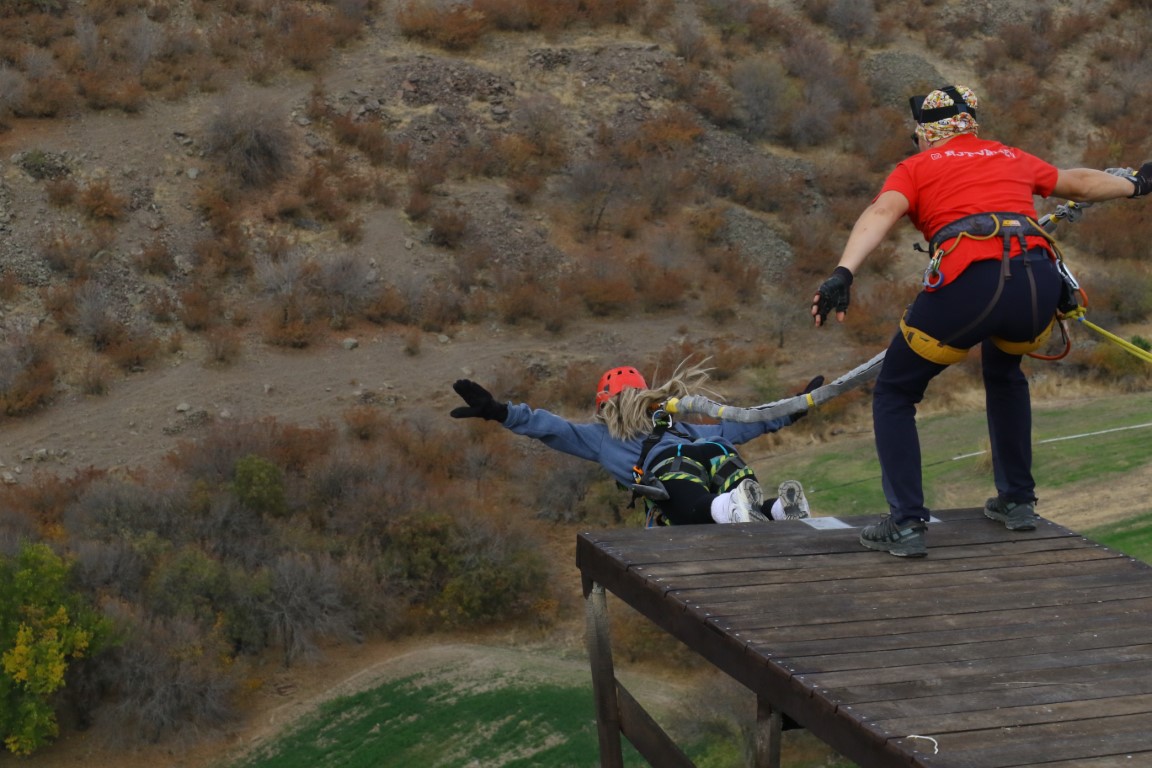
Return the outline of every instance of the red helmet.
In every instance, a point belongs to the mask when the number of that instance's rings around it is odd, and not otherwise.
[[[621,391],[631,388],[646,389],[648,385],[640,372],[633,367],[621,367],[608,370],[601,377],[597,386],[596,403],[598,411],[610,399]]]

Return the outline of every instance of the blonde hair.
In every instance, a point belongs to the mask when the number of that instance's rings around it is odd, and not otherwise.
[[[669,399],[694,394],[715,395],[703,387],[709,379],[711,368],[704,365],[709,360],[706,358],[691,364],[687,358],[677,366],[670,379],[661,385],[647,389],[629,388],[623,390],[604,403],[603,407],[597,412],[596,418],[605,423],[611,436],[616,439],[626,439],[644,436],[653,430],[652,414],[654,410]]]

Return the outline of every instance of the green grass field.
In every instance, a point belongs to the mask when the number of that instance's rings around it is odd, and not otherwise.
[[[441,767],[563,768],[599,765],[591,684],[530,684],[521,679],[478,679],[463,687],[436,679],[410,677],[328,703],[315,716],[232,768]],[[1127,474],[1152,464],[1152,426],[1152,399],[1139,394],[1087,400],[1062,408],[1035,408],[1035,471],[1041,494],[1054,495],[1083,483],[1120,483]],[[887,509],[880,490],[879,471],[869,433],[844,437],[822,445],[754,461],[778,477],[802,477],[815,509],[838,515],[881,513]],[[983,412],[932,416],[922,420],[920,428],[929,506],[978,506],[993,489]],[[1081,532],[1109,547],[1152,562],[1152,502],[1146,502],[1120,523]],[[684,748],[700,768],[721,768],[742,763],[741,735],[730,726],[705,723]],[[785,743],[786,764],[798,768],[848,768],[852,766],[804,735]],[[625,740],[625,765],[647,765]]]

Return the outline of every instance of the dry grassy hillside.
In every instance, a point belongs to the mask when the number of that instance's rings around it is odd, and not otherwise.
[[[832,265],[852,220],[908,147],[907,97],[948,81],[972,85],[983,101],[984,132],[1065,165],[1137,165],[1150,157],[1146,0],[1093,0],[1040,7],[1034,3],[688,0],[293,1],[17,0],[0,11],[0,468],[8,511],[0,517],[0,555],[30,536],[76,549],[63,509],[85,504],[92,479],[187,472],[198,442],[226,454],[226,440],[270,419],[307,447],[285,461],[376,459],[402,434],[406,459],[431,465],[420,488],[429,506],[463,510],[502,535],[535,508],[546,512],[522,528],[558,565],[532,638],[572,643],[571,524],[617,524],[621,505],[612,490],[527,446],[500,442],[445,419],[454,378],[470,375],[505,396],[581,415],[600,370],[623,361],[666,372],[687,354],[712,355],[719,389],[732,401],[763,402],[790,392],[816,373],[839,374],[882,346],[923,267],[906,228],[872,260],[855,293],[850,323],[818,332],[809,327],[807,297]],[[1066,228],[1069,259],[1090,290],[1094,320],[1127,335],[1152,336],[1142,207],[1115,203]],[[1075,352],[1045,375],[1081,387],[1144,387],[1148,377],[1138,365],[1080,335]],[[865,397],[839,405],[781,440],[826,441],[845,428],[868,428]],[[388,605],[400,618],[355,627],[363,640],[440,627],[421,609]],[[278,521],[302,550],[324,535],[314,504]],[[929,407],[967,407],[975,369],[965,365]],[[576,504],[524,487],[523,472],[543,469],[581,500]],[[347,634],[316,632],[337,664]],[[257,688],[273,679],[264,656],[243,683]],[[225,497],[232,466],[211,476]],[[317,489],[302,469],[289,489]],[[92,703],[97,731],[110,720]],[[342,515],[334,495],[323,514]]]

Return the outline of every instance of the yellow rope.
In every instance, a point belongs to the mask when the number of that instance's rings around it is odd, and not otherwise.
[[[1118,345],[1123,349],[1146,362],[1152,363],[1152,352],[1147,351],[1085,319],[1082,313],[1076,319],[1081,323]]]

